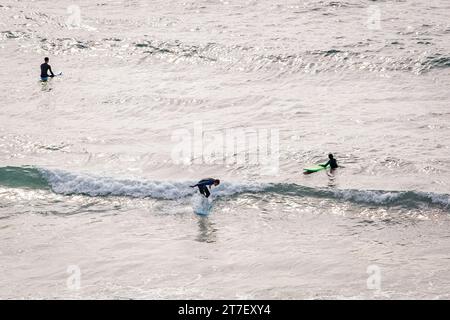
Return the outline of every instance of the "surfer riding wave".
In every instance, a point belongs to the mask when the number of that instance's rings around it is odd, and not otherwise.
[[[200,180],[197,184],[189,187],[195,188],[193,187],[198,187],[200,193],[206,197],[207,199],[210,195],[210,190],[213,185],[216,186],[217,186],[220,184],[220,180],[218,179],[208,178]],[[208,188],[209,186],[209,190]]]

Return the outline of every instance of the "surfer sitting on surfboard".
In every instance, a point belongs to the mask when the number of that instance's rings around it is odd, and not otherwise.
[[[324,167],[326,168],[329,164],[330,165],[331,171],[335,171],[334,170],[339,167],[338,166],[337,162],[333,155],[333,154],[330,153],[328,156],[329,157],[329,161],[327,163],[319,165]]]
[[[41,80],[43,81],[47,81],[48,79],[48,77],[53,77],[55,76],[51,68],[51,66],[47,63],[49,62],[49,58],[47,57],[44,58],[44,63],[40,65],[41,73]],[[48,71],[50,71],[50,75],[49,76]]]
[[[208,186],[210,190],[212,186],[212,185],[216,186],[220,184],[220,180],[211,178],[206,178],[208,179],[203,179],[199,181],[196,185],[191,186],[189,186],[193,188],[197,186],[201,194],[205,196],[207,199],[210,195],[210,191],[208,190]]]

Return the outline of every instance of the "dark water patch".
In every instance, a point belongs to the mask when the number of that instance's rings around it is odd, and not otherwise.
[[[9,166],[0,168],[0,185],[8,187],[17,188],[45,189],[49,189],[50,187],[47,181],[36,168],[32,167],[17,167]]]
[[[440,54],[434,54],[436,55],[428,56],[426,60],[421,64],[428,69],[439,69],[446,68],[450,67],[450,57],[448,56],[444,56]]]

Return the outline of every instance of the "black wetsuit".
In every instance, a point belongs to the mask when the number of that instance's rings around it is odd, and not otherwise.
[[[51,67],[48,63],[44,63],[40,65],[41,73],[41,78],[44,78],[53,77],[54,75],[52,71]],[[51,75],[48,75],[48,72],[49,70]]]
[[[201,194],[205,196],[207,199],[210,195],[210,193],[208,187],[213,185],[215,180],[211,178],[207,178],[209,179],[203,179],[199,181],[196,185],[190,186],[193,187],[198,187]]]
[[[323,166],[326,167],[327,167],[329,164],[331,169],[335,169],[339,167],[338,166],[336,159],[333,158],[331,159]]]

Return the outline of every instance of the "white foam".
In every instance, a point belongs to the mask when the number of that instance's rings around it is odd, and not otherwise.
[[[46,180],[53,191],[59,194],[82,194],[92,196],[123,196],[136,198],[179,199],[188,197],[198,193],[198,189],[189,187],[197,182],[195,181],[183,181],[179,182],[163,181],[155,181],[128,179],[119,179],[67,172],[62,170],[53,170],[38,168],[39,171]],[[394,191],[368,190],[351,190],[327,189],[326,192],[330,192],[329,196],[348,201],[353,201],[377,205],[392,204],[402,200],[416,202],[434,203],[439,205],[450,206],[450,196],[446,194],[438,194],[412,191],[408,192]],[[275,185],[271,184],[253,183],[237,183],[223,182],[217,187],[213,187],[211,193],[213,197],[224,197],[247,192],[260,192]]]
[[[53,170],[38,168],[39,171],[49,184],[51,188],[55,193],[66,194],[83,194],[91,196],[125,196],[139,198],[149,197],[163,199],[178,199],[187,197],[197,192],[197,188],[193,188],[189,187],[197,182],[192,181],[178,182],[167,182],[126,179],[116,179],[109,177],[102,177],[85,174],[72,173],[60,170]],[[229,196],[238,193],[264,190],[261,184],[245,184],[223,183],[216,188],[212,187],[212,194],[217,197]]]
[[[426,196],[431,199],[431,202],[437,204],[446,206],[450,206],[450,196],[445,194],[426,193]]]
[[[332,191],[335,196],[344,200],[351,200],[359,202],[379,204],[385,204],[390,203],[394,201],[400,197],[400,193],[392,192],[374,191],[366,190],[362,191],[358,190],[334,190]]]
[[[334,196],[341,199],[372,204],[390,204],[403,199],[403,200],[411,202],[417,202],[430,203],[446,206],[446,207],[450,205],[450,196],[446,194],[438,194],[429,192],[409,191],[388,191],[356,190],[332,190]]]

